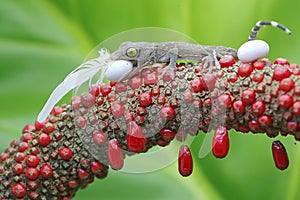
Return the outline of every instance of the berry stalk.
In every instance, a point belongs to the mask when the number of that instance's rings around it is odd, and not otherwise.
[[[264,133],[270,137],[275,137],[279,134],[284,135],[292,135],[296,140],[300,139],[299,117],[300,113],[300,85],[299,81],[300,69],[295,64],[290,64],[284,59],[278,59],[273,63],[266,59],[250,63],[236,62],[232,56],[223,56],[219,61],[222,69],[214,68],[210,70],[203,67],[202,63],[178,63],[174,81],[168,73],[162,74],[163,64],[156,64],[143,70],[128,80],[119,82],[112,82],[91,87],[89,91],[73,97],[71,103],[54,108],[49,116],[45,121],[25,126],[19,141],[12,141],[10,145],[0,157],[0,199],[72,199],[79,188],[84,188],[96,178],[104,178],[107,174],[109,165],[114,170],[122,169],[126,156],[138,153],[146,153],[148,149],[156,145],[165,146],[175,139],[183,142],[188,134],[194,136],[200,130],[207,132],[212,123],[217,130],[218,136],[214,137],[212,149],[216,157],[225,157],[228,151],[229,145],[227,130],[234,129],[241,132]],[[185,176],[192,174],[192,159],[187,146],[182,146],[179,157],[179,172]],[[281,169],[285,169],[288,164],[287,154],[281,143],[280,149],[272,148],[276,166]]]

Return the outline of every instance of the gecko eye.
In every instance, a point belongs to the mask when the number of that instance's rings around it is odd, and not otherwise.
[[[137,56],[138,52],[139,51],[135,48],[131,47],[126,50],[126,55],[131,58],[133,58]]]

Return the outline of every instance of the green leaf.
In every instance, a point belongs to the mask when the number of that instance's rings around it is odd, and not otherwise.
[[[0,150],[2,151],[9,145],[10,141],[19,137],[24,125],[34,122],[38,113],[52,91],[70,71],[77,67],[97,44],[115,34],[132,28],[153,26],[168,28],[183,32],[203,44],[231,46],[237,48],[246,40],[255,21],[275,19],[287,26],[297,35],[300,31],[298,16],[299,1],[275,1],[271,0],[261,1],[249,1],[189,0],[185,1],[175,0],[154,0],[150,1],[132,0],[115,1],[107,0],[96,1],[92,0],[83,1],[77,0],[26,0],[22,1],[0,0],[0,58],[1,62],[0,85]],[[300,175],[298,168],[300,164],[299,144],[295,145],[292,137],[282,138],[287,148],[290,158],[290,168],[283,172],[276,169],[272,160],[271,149],[272,140],[264,135],[245,134],[230,132],[231,148],[228,157],[222,160],[216,159],[209,155],[203,159],[197,159],[199,149],[204,136],[200,133],[193,144],[192,149],[196,166],[191,177],[183,178],[178,174],[176,163],[160,171],[146,174],[127,174],[110,170],[109,175],[106,179],[96,181],[84,190],[77,193],[76,199],[200,199],[290,199],[300,199],[299,183]],[[271,47],[269,58],[273,59],[278,56],[287,58],[294,62],[300,63],[297,51],[300,41],[299,37],[288,37],[281,32],[272,28],[261,31],[259,38],[267,40]],[[61,101],[69,102],[70,94]]]

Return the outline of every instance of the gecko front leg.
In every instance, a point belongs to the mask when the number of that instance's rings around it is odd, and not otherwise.
[[[173,48],[169,50],[165,56],[166,56],[166,57],[169,61],[169,65],[164,68],[162,72],[163,75],[167,72],[169,71],[170,72],[170,76],[172,80],[176,77],[173,76],[175,75],[176,67],[176,63],[178,56],[178,48]]]
[[[208,68],[208,71],[211,72],[214,66],[218,68],[216,69],[221,69],[220,63],[219,62],[217,58],[216,51],[217,50],[213,50],[213,52],[212,53],[207,51],[206,51],[208,55],[202,59],[202,61],[204,64],[204,68]]]

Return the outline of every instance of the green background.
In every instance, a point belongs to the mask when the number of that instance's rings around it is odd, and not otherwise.
[[[294,32],[290,37],[280,31],[269,27],[260,32],[259,38],[268,41],[271,47],[269,58],[284,57],[288,58],[291,62],[300,63],[300,59],[298,55],[300,40],[300,1],[294,0],[226,0],[188,0],[184,1],[176,0],[157,0],[145,1],[139,0],[125,1],[102,0],[98,1],[60,0],[0,0],[0,151],[4,150],[12,139],[18,138],[24,125],[33,122],[51,92],[70,71],[80,64],[87,55],[97,44],[113,35],[126,30],[139,27],[163,27],[183,32],[202,44],[211,45],[222,45],[237,48],[246,40],[253,25],[259,20],[276,20],[290,28]],[[111,170],[108,177],[104,180],[97,180],[86,189],[78,192],[76,199],[132,199],[191,199],[195,200],[214,199],[250,199],[300,199],[300,149],[300,145],[295,143],[292,137],[280,138],[286,146],[290,159],[290,167],[283,172],[275,169],[271,154],[271,144],[273,140],[263,135],[244,134],[231,132],[231,148],[227,158],[220,160],[211,155],[199,160],[197,156],[202,137],[197,137],[192,146],[195,165],[194,173],[189,178],[183,178],[178,174],[176,163],[162,170],[146,174],[128,174]],[[69,100],[70,95],[64,99]]]

